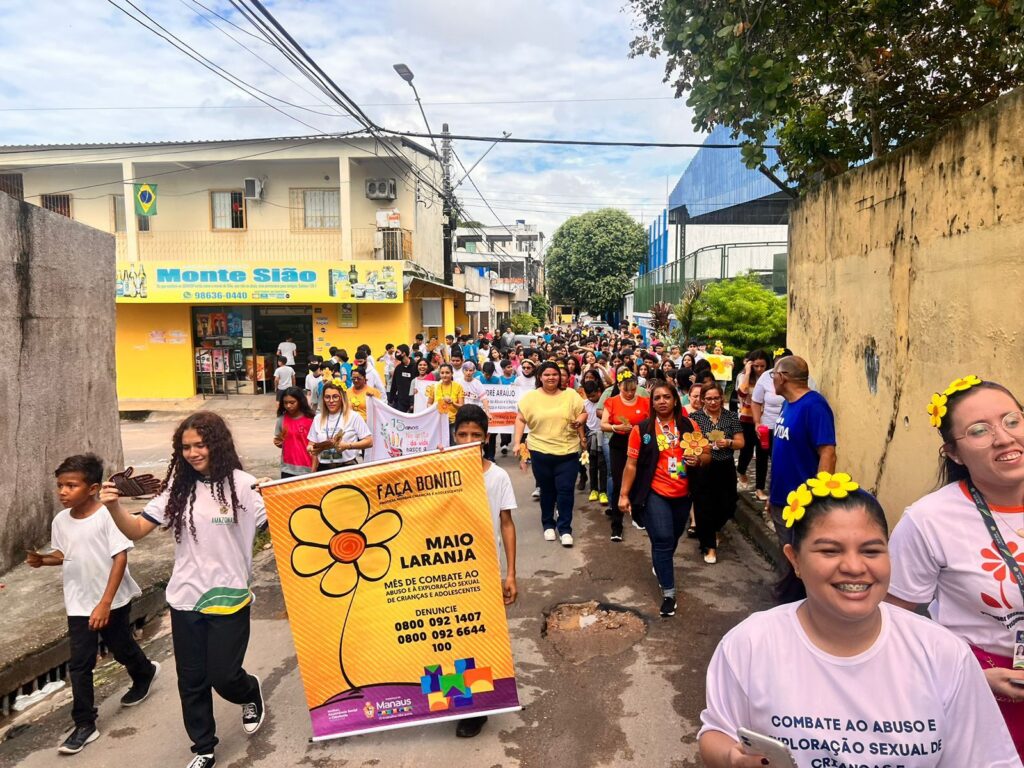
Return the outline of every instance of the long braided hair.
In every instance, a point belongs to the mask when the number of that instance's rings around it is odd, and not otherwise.
[[[208,411],[199,411],[185,418],[177,427],[172,438],[172,454],[169,467],[161,486],[161,492],[170,489],[166,512],[167,526],[173,530],[176,542],[180,542],[186,522],[193,541],[197,541],[193,510],[198,482],[209,482],[212,494],[221,505],[228,506],[228,497],[225,493],[225,480],[228,488],[232,515],[236,523],[239,505],[233,475],[234,470],[242,469],[229,428],[219,415]],[[183,455],[183,435],[188,430],[195,430],[209,451],[209,474],[205,477],[195,470]]]

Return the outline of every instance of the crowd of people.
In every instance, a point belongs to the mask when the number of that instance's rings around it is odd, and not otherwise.
[[[532,476],[542,539],[572,548],[578,493],[606,515],[610,542],[623,542],[628,521],[648,537],[662,618],[678,611],[674,556],[683,537],[691,536],[708,567],[718,562],[722,528],[735,514],[740,492],[762,505],[788,564],[778,583],[779,607],[749,616],[723,638],[710,662],[699,746],[705,764],[714,768],[791,764],[799,766],[1020,766],[1024,747],[1024,640],[1017,644],[1014,627],[1024,612],[1024,518],[1024,457],[1024,415],[1011,390],[971,375],[954,381],[927,404],[931,423],[938,431],[943,476],[939,489],[911,505],[891,534],[879,501],[838,468],[834,413],[803,360],[787,349],[751,349],[733,381],[717,380],[705,344],[677,346],[639,337],[636,329],[603,333],[552,327],[521,343],[513,333],[436,336],[388,346],[379,359],[363,344],[350,363],[347,351],[332,348],[328,360],[313,360],[302,388],[283,372],[274,442],[281,450],[281,477],[358,464],[373,440],[366,423],[367,400],[378,397],[402,413],[434,407],[449,420],[452,444],[479,443],[497,543],[505,555],[504,602],[516,601],[514,495],[508,473],[496,464],[498,448]],[[226,424],[212,413],[197,413],[182,421],[174,435],[171,465],[158,493],[137,518],[124,512],[114,483],[103,483],[95,458],[72,457],[56,471],[64,510],[54,523],[54,554],[29,556],[29,565],[63,565],[73,657],[82,659],[102,636],[134,681],[123,704],[144,700],[159,669],[123,633],[123,608],[136,592],[121,555],[157,527],[170,529],[176,541],[174,573],[167,588],[185,727],[196,753],[190,768],[212,768],[216,741],[211,692],[242,706],[242,727],[253,733],[267,716],[259,681],[242,667],[248,639],[252,537],[266,515],[253,477],[243,472]],[[61,751],[77,752],[96,735],[89,664],[73,668],[75,728]],[[488,386],[523,387],[512,435],[489,434]],[[76,552],[76,572],[65,559],[77,536],[97,536],[91,561]],[[480,718],[459,722],[458,736],[476,736],[484,722]],[[102,522],[85,534],[70,529],[97,514]]]

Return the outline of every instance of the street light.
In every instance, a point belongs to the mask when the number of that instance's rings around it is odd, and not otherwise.
[[[441,157],[431,130],[417,90],[413,82],[414,74],[410,68],[404,63],[397,63],[392,66],[396,72],[412,89],[414,93],[415,99],[420,111],[427,129],[427,132],[430,136],[431,142],[436,156]]]

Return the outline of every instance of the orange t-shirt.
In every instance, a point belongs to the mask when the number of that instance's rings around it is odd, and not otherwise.
[[[622,402],[621,395],[607,398],[604,408],[609,415],[610,423],[614,425],[622,425],[624,417],[632,427],[649,418],[650,412],[650,400],[646,397],[637,396],[634,403],[627,406]],[[616,446],[620,451],[627,436],[620,433],[610,433],[609,444]]]
[[[688,495],[687,467],[683,461],[683,451],[674,425],[667,430],[663,430],[660,423],[656,421],[655,434],[659,444],[659,455],[651,485],[651,491],[666,498],[679,498]],[[639,429],[635,425],[629,436],[627,456],[636,460],[640,454],[641,442],[650,440],[651,436],[645,432],[641,437]],[[700,433],[699,429],[695,423],[689,420],[691,432]]]

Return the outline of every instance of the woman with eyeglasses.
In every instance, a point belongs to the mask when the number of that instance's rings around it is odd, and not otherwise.
[[[1024,438],[1024,417],[1020,400],[1004,386],[972,376],[955,379],[942,393],[934,394],[927,408],[931,425],[939,429],[941,487],[910,505],[893,531],[890,544],[893,566],[888,601],[912,611],[928,605],[931,617],[967,642],[979,661],[1020,754],[1024,757],[1024,670],[1012,669],[1024,608]]]
[[[705,564],[715,564],[717,560],[718,534],[727,521],[734,516],[738,497],[734,452],[744,446],[742,426],[736,413],[723,408],[724,396],[721,386],[715,381],[702,385],[700,392],[702,409],[694,412],[691,417],[709,442],[711,461],[701,472],[701,481],[695,484],[691,493],[694,503],[694,518],[697,536]]]
[[[338,379],[324,384],[322,395],[323,408],[309,429],[307,450],[313,459],[313,472],[356,464],[362,450],[372,446],[372,434],[363,418],[351,407],[344,385]]]
[[[533,386],[535,382],[534,375],[536,364],[534,360],[530,358],[526,358],[521,362],[520,371],[515,382],[517,386]]]

